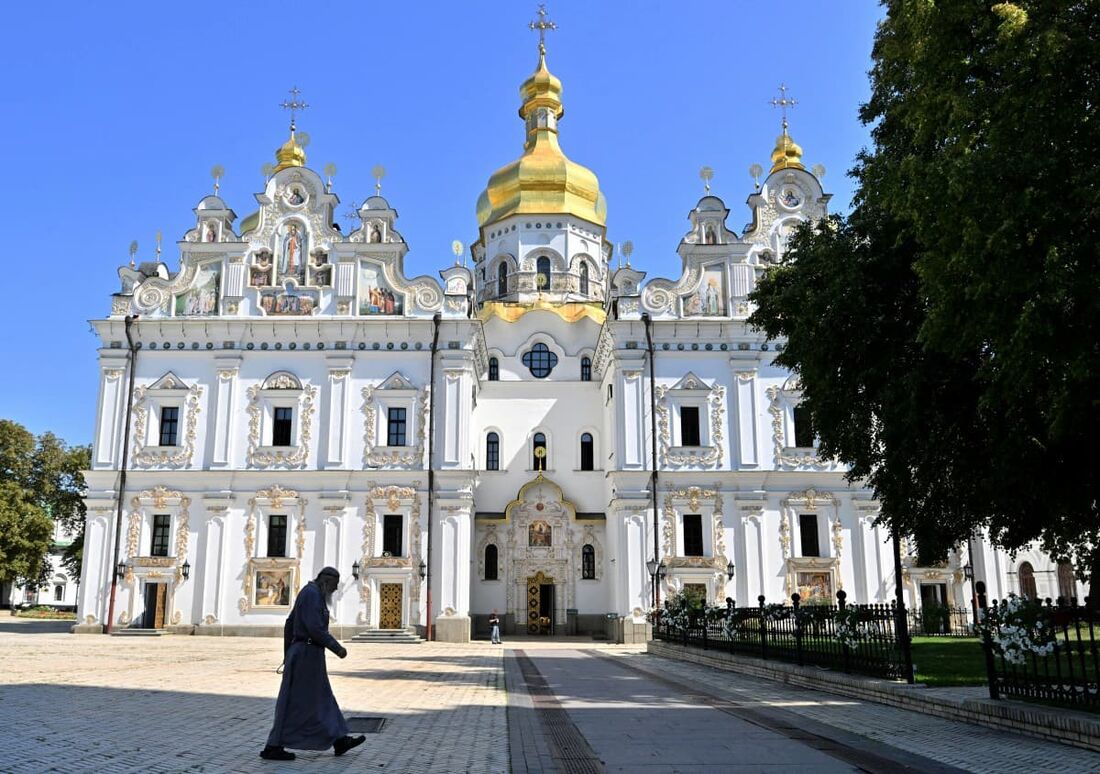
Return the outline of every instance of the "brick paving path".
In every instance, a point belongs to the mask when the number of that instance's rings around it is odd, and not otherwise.
[[[386,729],[341,759],[326,753],[301,753],[294,763],[263,762],[257,757],[268,732],[280,678],[274,671],[282,656],[278,639],[191,637],[127,638],[65,634],[22,623],[0,626],[0,772],[16,774],[48,772],[286,772],[317,771],[464,772],[553,771],[556,766],[510,653],[511,648],[534,650],[548,683],[597,753],[617,744],[610,729],[593,725],[598,712],[665,716],[676,734],[699,710],[668,686],[646,686],[646,676],[631,669],[636,666],[745,706],[778,710],[872,744],[887,745],[975,772],[1100,772],[1100,755],[1051,743],[641,654],[637,649],[600,646],[582,642],[515,641],[498,648],[487,644],[349,645],[349,658],[328,660],[334,692],[347,715],[386,716]],[[628,679],[610,673],[624,671],[597,655],[618,659],[634,675]],[[532,738],[523,750],[509,742],[509,719],[513,734]],[[572,690],[566,682],[586,673],[592,677],[581,690]],[[727,739],[695,736],[692,745],[724,745]],[[614,681],[634,683],[625,693]],[[678,771],[700,770],[688,764]]]

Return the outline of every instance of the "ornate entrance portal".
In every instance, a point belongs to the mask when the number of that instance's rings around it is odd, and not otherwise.
[[[379,629],[402,629],[402,614],[403,586],[399,583],[383,583],[380,587],[380,614]]]
[[[542,634],[547,635],[552,633],[554,620],[554,590],[553,579],[545,576],[541,571],[527,579],[527,630],[529,635]]]

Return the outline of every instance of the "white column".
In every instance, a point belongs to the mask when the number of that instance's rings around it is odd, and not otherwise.
[[[645,392],[645,379],[641,367],[621,371],[615,389],[619,391],[620,397],[612,402],[619,405],[621,412],[615,412],[619,417],[619,446],[623,451],[620,465],[624,469],[643,470],[647,468],[648,458],[646,450],[646,437],[648,428],[646,422],[647,407]]]
[[[219,620],[219,599],[222,592],[221,569],[224,560],[223,555],[225,547],[224,538],[226,531],[226,517],[228,506],[218,505],[207,505],[208,516],[206,527],[205,550],[202,555],[202,566],[195,569],[202,572],[202,594],[200,602],[199,623],[202,624],[209,620],[213,623]]]
[[[450,608],[455,616],[469,616],[470,586],[472,514],[468,505],[444,505],[440,508],[439,523],[439,567],[438,584],[439,592],[435,615],[445,615]]]
[[[764,548],[762,540],[762,526],[763,508],[762,504],[748,503],[738,503],[738,512],[741,531],[744,536],[735,562],[737,569],[735,600],[739,606],[753,606],[757,604],[757,597],[764,592],[764,569],[765,565]]]
[[[649,556],[646,548],[652,544],[652,537],[647,528],[646,511],[634,510],[623,517],[623,550],[620,555],[622,564],[622,586],[625,592],[623,613],[630,613],[635,606],[648,611],[652,606],[652,582],[646,563]]]
[[[98,410],[99,424],[97,431],[95,446],[95,462],[99,465],[117,467],[120,445],[127,379],[124,360],[115,360],[107,361],[101,360],[100,393]]]
[[[736,397],[733,408],[736,413],[736,421],[731,423],[736,427],[738,448],[738,465],[742,467],[758,466],[757,408],[756,403],[757,381],[757,372],[755,368],[749,368],[747,363],[733,357],[731,361],[735,378],[734,386]]]
[[[343,465],[345,459],[347,408],[347,398],[352,359],[348,358],[327,358],[328,370],[328,425],[326,462],[328,466],[339,467]]]
[[[217,374],[217,385],[213,400],[214,404],[211,411],[214,427],[213,437],[214,441],[213,453],[210,458],[212,467],[223,467],[229,463],[231,452],[231,440],[233,436],[234,420],[237,413],[233,406],[239,372],[240,356],[234,357],[220,357],[215,359]]]

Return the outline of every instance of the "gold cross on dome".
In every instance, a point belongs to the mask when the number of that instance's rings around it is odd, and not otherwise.
[[[537,12],[539,17],[538,21],[531,21],[528,28],[533,31],[537,30],[539,34],[539,50],[541,54],[545,54],[545,33],[548,31],[553,31],[557,29],[557,25],[548,18],[548,14],[544,4],[540,4]]]
[[[309,105],[303,101],[299,101],[298,97],[302,93],[295,85],[289,92],[291,95],[291,100],[284,100],[280,105],[283,109],[290,110],[291,114],[291,131],[295,130],[296,111],[307,109]]]
[[[788,128],[787,115],[787,111],[788,107],[792,107],[798,104],[796,100],[787,96],[788,87],[781,83],[779,87],[780,98],[774,98],[770,101],[772,106],[781,108],[782,120],[784,129]]]

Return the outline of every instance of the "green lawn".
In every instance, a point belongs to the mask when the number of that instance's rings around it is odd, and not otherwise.
[[[987,675],[983,650],[978,638],[924,637],[912,637],[912,655],[917,681],[933,687],[987,685]]]

